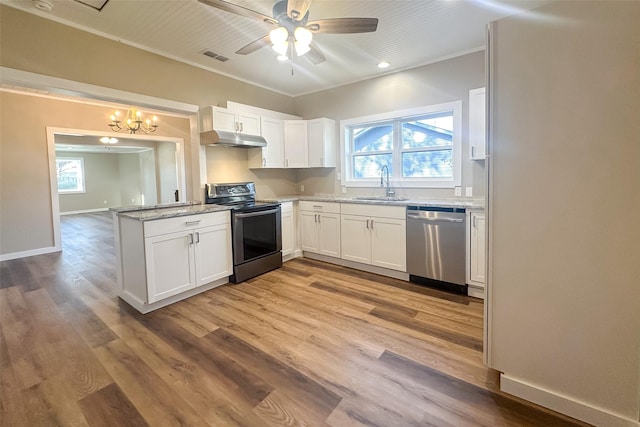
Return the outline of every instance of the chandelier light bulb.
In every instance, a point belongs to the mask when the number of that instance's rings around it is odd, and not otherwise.
[[[128,131],[129,133],[134,134],[140,131],[146,134],[155,132],[159,126],[157,123],[157,117],[153,115],[152,119],[143,120],[141,111],[137,110],[137,108],[132,107],[127,111],[125,123],[120,120],[120,115],[119,111],[115,111],[110,117],[111,121],[108,125],[114,132],[118,132],[122,130]],[[118,141],[114,139],[116,141],[109,143],[114,143]]]
[[[296,41],[295,44],[296,53],[298,56],[302,56],[308,52],[310,51],[310,49],[309,45],[300,43],[301,42]]]
[[[275,44],[272,46],[273,50],[279,54],[280,55],[286,55],[288,48],[288,43],[289,42],[285,41],[280,44]]]

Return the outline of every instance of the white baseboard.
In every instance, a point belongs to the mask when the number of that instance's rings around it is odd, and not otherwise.
[[[551,391],[540,388],[534,385],[518,379],[511,377],[506,374],[501,374],[500,385],[500,389],[504,392],[537,404],[555,411],[596,426],[609,427],[640,427],[640,421],[631,419],[619,414],[616,414],[608,411]]]
[[[303,254],[304,257],[330,263],[359,270],[365,271],[377,274],[402,280],[409,281],[409,274],[404,272],[384,268],[342,259],[315,253],[304,251]]]
[[[25,251],[11,253],[5,254],[0,254],[0,261],[4,261],[33,256],[46,254],[56,252],[60,252],[62,248],[56,247],[44,247],[46,248],[41,248]]]
[[[110,209],[108,208],[98,208],[96,209],[81,210],[75,211],[60,212],[60,216],[76,214],[81,214],[99,212],[107,211]]]

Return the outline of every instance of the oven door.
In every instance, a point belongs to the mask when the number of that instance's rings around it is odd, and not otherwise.
[[[278,205],[268,207],[254,208],[247,210],[240,209],[233,212],[233,251],[234,265],[238,265],[256,259],[281,251],[282,247],[281,228],[281,207]]]

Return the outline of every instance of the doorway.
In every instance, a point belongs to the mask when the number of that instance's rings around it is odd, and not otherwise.
[[[86,130],[72,129],[47,128],[47,138],[49,153],[52,211],[54,224],[54,238],[57,247],[61,247],[60,215],[105,211],[110,208],[135,205],[145,206],[172,203],[183,200],[186,189],[183,152],[184,142],[182,138],[158,137],[143,135],[117,135],[117,142],[113,141],[114,134]],[[112,138],[108,143],[100,142],[103,137]],[[60,167],[66,168],[63,172],[64,176],[60,176]],[[59,180],[62,186],[59,191]]]

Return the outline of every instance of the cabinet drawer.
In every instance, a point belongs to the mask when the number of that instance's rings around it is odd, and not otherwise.
[[[303,201],[299,201],[299,210],[304,211],[320,212],[329,213],[334,213],[339,214],[341,210],[340,203],[330,202],[323,202]]]
[[[175,232],[197,228],[230,223],[230,214],[228,210],[221,212],[216,212],[201,214],[154,220],[144,222],[144,231],[145,237],[155,236]]]
[[[406,219],[406,207],[402,206],[388,206],[368,204],[357,204],[343,203],[341,210],[342,214],[358,215],[360,216],[375,217],[399,219]]]

